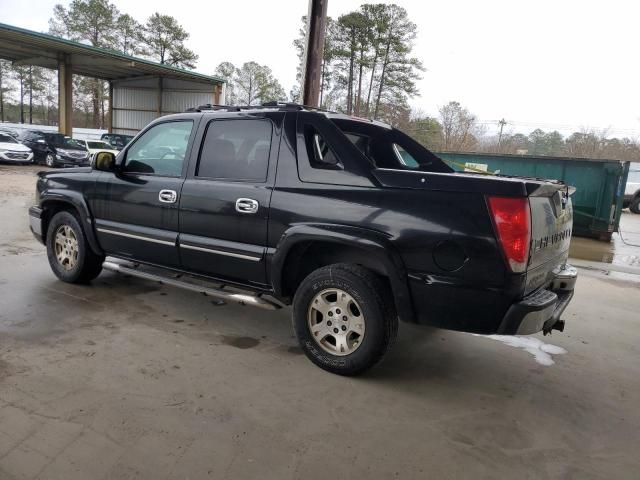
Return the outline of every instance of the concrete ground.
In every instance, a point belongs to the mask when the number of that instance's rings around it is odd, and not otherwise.
[[[640,384],[638,373],[640,334],[640,282],[617,280],[597,271],[582,270],[575,298],[566,312],[566,333],[522,338],[515,346],[493,338],[401,325],[398,341],[384,363],[363,377],[350,379],[331,375],[310,364],[295,344],[287,310],[272,313],[233,305],[216,305],[207,297],[105,272],[89,287],[58,282],[49,269],[43,247],[32,239],[27,227],[27,207],[32,203],[35,168],[0,166],[0,479],[229,479],[424,478],[451,479],[540,478],[585,479],[637,478],[640,467],[638,444],[640,428]]]

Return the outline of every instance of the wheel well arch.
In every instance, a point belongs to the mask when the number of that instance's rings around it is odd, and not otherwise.
[[[297,242],[290,247],[281,263],[280,269],[274,272],[277,278],[272,279],[277,293],[285,302],[289,303],[303,279],[316,269],[329,265],[339,263],[355,264],[367,268],[377,274],[385,285],[389,288],[393,302],[401,319],[410,322],[415,322],[414,313],[409,300],[408,287],[400,277],[395,264],[387,256],[388,252],[382,250],[376,251],[360,246],[329,239],[305,239]]]
[[[87,208],[83,203],[77,204],[73,198],[68,199],[57,197],[45,198],[41,201],[42,214],[41,219],[42,240],[46,245],[46,236],[49,224],[54,215],[62,211],[67,211],[75,215],[82,227],[92,251],[98,255],[104,254],[98,242],[93,229],[92,221],[87,212],[82,210]]]
[[[372,255],[364,249],[355,246],[342,244],[337,242],[312,240],[300,241],[290,249],[284,261],[282,272],[282,292],[284,296],[292,296],[300,282],[313,271],[324,266],[337,263],[348,263],[357,264],[367,268],[382,276],[388,275],[383,262],[378,258]]]
[[[67,201],[56,199],[44,200],[41,205],[43,210],[41,218],[42,226],[42,233],[43,241],[46,242],[46,236],[49,224],[54,215],[62,211],[68,211],[74,214],[80,219],[80,213],[75,205]]]

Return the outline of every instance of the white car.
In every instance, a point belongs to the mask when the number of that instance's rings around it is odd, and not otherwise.
[[[28,147],[20,143],[10,135],[0,132],[0,161],[4,162],[21,163],[34,163],[34,156],[32,150]]]
[[[109,152],[116,156],[120,151],[114,149],[109,143],[99,140],[83,140],[73,139],[79,143],[83,146],[88,149],[89,153],[90,161],[93,162],[96,154],[100,152]]]
[[[640,169],[637,164],[631,164],[631,168],[629,172],[625,189],[623,208],[629,208],[633,213],[640,214]]]

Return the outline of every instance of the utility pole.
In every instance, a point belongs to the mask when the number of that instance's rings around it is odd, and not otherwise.
[[[309,106],[318,107],[321,84],[321,75],[324,45],[328,0],[309,0],[309,8],[307,18],[307,32],[305,48],[305,55],[303,64],[302,103]]]
[[[499,136],[498,145],[498,150],[500,150],[501,145],[501,141],[503,133],[503,129],[504,127],[507,123],[505,119],[503,117],[498,123],[500,126]]]

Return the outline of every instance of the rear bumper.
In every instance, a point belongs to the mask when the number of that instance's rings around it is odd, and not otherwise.
[[[39,242],[43,243],[42,220],[42,208],[37,206],[33,206],[29,208],[29,222],[31,231],[35,237]]]
[[[553,279],[548,286],[535,292],[514,304],[509,308],[500,325],[497,333],[507,335],[524,335],[536,333],[541,331],[548,332],[556,325],[573,296],[578,271],[570,265],[565,265],[553,271]]]

